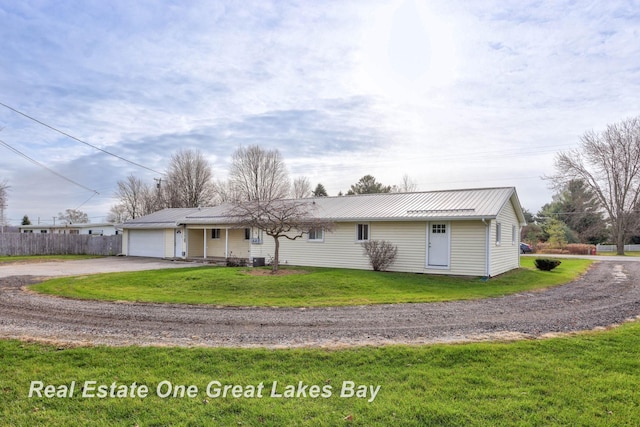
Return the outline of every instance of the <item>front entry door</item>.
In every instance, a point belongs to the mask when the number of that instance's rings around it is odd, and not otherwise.
[[[175,258],[179,258],[183,256],[183,241],[182,230],[178,229],[175,231],[174,246],[174,256]]]
[[[449,267],[449,223],[429,223],[428,240],[428,266],[443,267]]]

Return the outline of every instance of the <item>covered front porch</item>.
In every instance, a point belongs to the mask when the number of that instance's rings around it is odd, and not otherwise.
[[[213,225],[211,226],[193,225],[187,227],[187,243],[186,258],[190,259],[219,260],[226,260],[230,258],[237,259],[250,259],[251,255],[250,251],[251,247],[251,230],[244,228],[236,228],[228,226],[221,226]]]

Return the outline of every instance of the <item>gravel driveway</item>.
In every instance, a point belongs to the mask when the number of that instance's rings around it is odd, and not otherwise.
[[[572,283],[542,291],[520,293],[500,298],[442,303],[381,305],[327,308],[237,308],[185,305],[84,301],[39,295],[25,290],[24,286],[38,280],[34,275],[43,276],[42,272],[16,276],[2,277],[5,266],[0,267],[0,338],[14,338],[52,342],[64,345],[154,345],[232,347],[337,347],[405,343],[409,344],[541,337],[550,334],[586,330],[617,324],[640,316],[640,262],[621,262],[617,260],[596,262],[584,277]],[[33,270],[35,265],[27,265],[28,270]],[[62,263],[68,267],[74,261]]]

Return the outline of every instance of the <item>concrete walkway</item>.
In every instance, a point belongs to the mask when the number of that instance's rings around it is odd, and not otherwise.
[[[202,263],[175,261],[166,260],[154,258],[134,257],[107,257],[89,259],[52,262],[28,263],[14,263],[4,264],[0,263],[0,277],[21,276],[51,277],[60,276],[70,276],[101,273],[132,271],[137,271],[172,268],[179,268],[203,266]]]

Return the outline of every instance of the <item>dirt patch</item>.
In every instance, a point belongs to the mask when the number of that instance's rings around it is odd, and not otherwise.
[[[255,276],[283,276],[304,274],[308,274],[309,272],[305,270],[291,269],[281,269],[274,273],[271,269],[259,269],[253,268],[255,269],[251,269],[243,271],[244,274]]]

